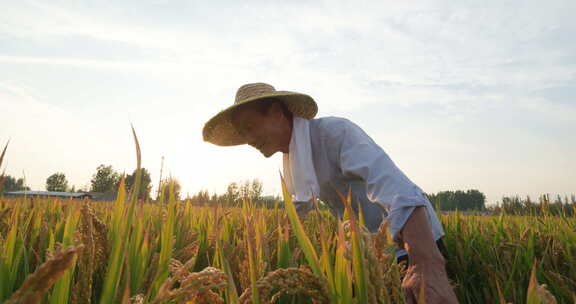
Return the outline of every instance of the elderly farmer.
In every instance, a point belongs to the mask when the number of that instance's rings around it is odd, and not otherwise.
[[[267,158],[278,152],[283,152],[283,172],[289,192],[294,195],[299,214],[309,208],[313,195],[328,204],[332,213],[339,218],[344,214],[344,206],[336,192],[347,193],[351,188],[355,213],[360,203],[367,228],[373,232],[377,231],[386,213],[393,239],[402,246],[396,252],[398,261],[408,260],[409,265],[403,282],[407,303],[416,303],[422,279],[426,285],[426,298],[428,303],[458,303],[448,280],[445,269],[445,260],[439,248],[444,248],[440,239],[445,233],[429,201],[421,189],[411,181],[393,162],[381,147],[374,142],[361,128],[347,119],[334,117],[314,118],[317,112],[317,104],[310,96],[296,92],[276,91],[271,85],[260,83],[243,85],[237,92],[235,103],[208,121],[203,130],[204,140],[222,146],[248,144],[257,149]]]

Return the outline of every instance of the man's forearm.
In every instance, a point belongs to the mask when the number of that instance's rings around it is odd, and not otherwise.
[[[403,242],[405,250],[408,252],[410,262],[414,264],[423,262],[443,260],[443,257],[438,248],[434,240],[425,206],[418,206],[413,211],[400,232],[399,237]]]

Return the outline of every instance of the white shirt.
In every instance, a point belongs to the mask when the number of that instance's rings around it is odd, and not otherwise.
[[[431,204],[423,191],[408,178],[393,162],[381,147],[377,144],[358,126],[347,119],[335,117],[326,117],[309,120],[309,127],[313,164],[320,189],[319,199],[328,204],[332,213],[339,218],[344,214],[344,206],[338,195],[337,191],[345,195],[352,189],[353,207],[358,212],[358,202],[361,205],[367,228],[375,233],[383,219],[387,219],[389,223],[389,229],[394,239],[401,230],[415,207],[420,206],[425,206],[427,211],[432,233],[436,240],[445,234],[442,226]],[[402,250],[397,250],[396,257],[407,253]]]

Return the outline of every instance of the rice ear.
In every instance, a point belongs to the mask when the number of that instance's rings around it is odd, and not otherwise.
[[[82,250],[84,246],[81,244],[76,246],[72,246],[65,249],[56,254],[50,259],[44,263],[32,274],[28,276],[22,285],[4,304],[37,304],[41,303],[43,296],[58,280],[65,273],[67,269],[74,265],[77,256]]]
[[[268,273],[267,275],[259,280],[257,285],[258,293],[262,295],[262,302],[267,303],[277,303],[279,299],[282,295],[294,295],[298,294],[306,296],[313,303],[318,304],[331,303],[329,288],[325,280],[313,274],[310,269],[303,267],[298,268],[290,267],[285,269],[280,268]],[[253,292],[252,288],[247,288],[243,293],[239,299],[240,303],[252,303],[250,299]]]

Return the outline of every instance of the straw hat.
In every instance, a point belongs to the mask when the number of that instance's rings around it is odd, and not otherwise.
[[[234,104],[226,109],[220,112],[208,121],[203,128],[203,139],[216,145],[223,146],[229,146],[247,144],[243,137],[239,134],[233,125],[231,119],[232,110],[243,105],[266,98],[272,98],[282,100],[288,109],[295,116],[308,119],[312,119],[317,113],[318,108],[316,103],[310,96],[301,93],[286,91],[276,91],[274,87],[265,83],[252,83],[241,86],[237,91]]]

